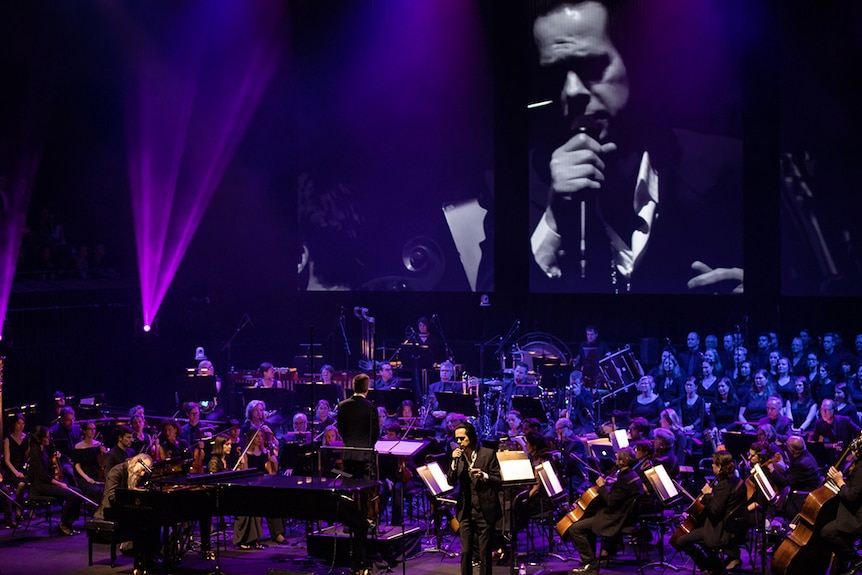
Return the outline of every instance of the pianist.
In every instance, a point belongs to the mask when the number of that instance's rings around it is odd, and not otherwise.
[[[138,489],[147,473],[152,468],[153,460],[148,454],[139,454],[127,459],[123,462],[113,466],[105,474],[105,488],[102,495],[101,503],[93,515],[95,519],[114,521],[121,521],[121,511],[115,507],[117,489]],[[160,561],[158,554],[159,547],[158,530],[144,530],[132,541],[125,541],[119,544],[120,550],[125,554],[133,551],[135,558],[135,570],[145,570],[156,566]]]

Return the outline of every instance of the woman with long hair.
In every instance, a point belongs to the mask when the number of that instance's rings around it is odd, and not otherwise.
[[[785,409],[786,413],[793,421],[793,429],[796,434],[805,434],[809,433],[816,419],[818,408],[817,404],[811,398],[807,379],[803,376],[798,376],[795,378],[794,389],[795,393],[792,399],[787,401]]]
[[[27,478],[25,474],[28,456],[28,444],[27,435],[24,431],[25,425],[25,418],[23,413],[17,413],[12,417],[11,426],[11,432],[3,439],[4,467],[2,474],[5,482],[14,493],[16,502],[23,504]],[[21,509],[16,507],[14,521],[6,521],[11,528],[21,519]]]
[[[49,430],[42,426],[38,426],[30,435],[29,447],[30,451],[29,458],[30,494],[55,498],[63,501],[59,530],[64,535],[71,536],[79,533],[72,527],[80,514],[80,491],[55,478],[53,471],[52,457],[49,451],[51,440]]]
[[[767,370],[760,369],[755,372],[751,387],[747,392],[740,404],[739,417],[739,421],[749,422],[744,425],[744,429],[749,432],[755,431],[752,424],[756,424],[759,420],[767,415],[766,405],[769,397],[773,395],[772,387],[769,381],[769,375]]]

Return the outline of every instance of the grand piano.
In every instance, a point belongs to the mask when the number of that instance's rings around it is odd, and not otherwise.
[[[157,529],[210,517],[231,515],[281,517],[301,520],[339,522],[355,528],[375,519],[379,482],[372,480],[358,480],[343,478],[267,475],[255,470],[244,470],[196,475],[165,477],[151,483],[149,489],[117,489],[113,517],[119,530],[129,534],[133,540]],[[167,557],[172,561],[179,557]]]

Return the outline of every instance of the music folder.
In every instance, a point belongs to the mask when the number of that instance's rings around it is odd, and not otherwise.
[[[648,480],[654,492],[659,498],[663,504],[670,504],[679,497],[680,493],[673,481],[662,464],[644,470],[644,475]]]
[[[522,451],[510,450],[512,451],[497,451],[497,457],[500,465],[502,482],[505,484],[530,484],[535,483],[534,469],[528,455]]]
[[[449,485],[445,472],[443,471],[438,462],[433,461],[423,466],[417,467],[417,472],[428,490],[435,497],[443,497],[452,496],[454,490],[454,486]]]
[[[400,456],[412,456],[428,445],[430,441],[392,440],[378,440],[375,444],[375,449],[380,455],[384,454]]]
[[[551,500],[559,498],[565,497],[566,493],[550,461],[546,461],[534,467],[535,473],[538,477],[543,488]]]

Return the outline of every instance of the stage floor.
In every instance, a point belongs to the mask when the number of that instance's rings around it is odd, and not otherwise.
[[[95,544],[93,553],[94,565],[88,568],[86,533],[70,537],[56,535],[56,531],[49,536],[46,523],[34,518],[29,530],[18,530],[13,538],[11,529],[0,529],[0,575],[63,574],[88,574],[93,575],[132,574],[133,559],[118,554],[117,566],[111,569],[109,546]],[[227,550],[221,549],[220,571],[227,575],[244,575],[347,574],[348,568],[318,559],[310,563],[302,561],[307,556],[304,524],[294,524],[284,545],[266,541],[268,548],[261,550],[241,551],[228,542]],[[460,573],[459,541],[451,536],[444,539],[443,548],[450,547],[451,554],[421,550],[434,548],[434,540],[424,532],[419,545],[420,553],[406,561],[406,573],[413,575],[455,575]],[[555,551],[569,560],[546,557],[533,560],[523,558],[529,574],[551,575],[569,572],[580,564],[573,547],[567,545]],[[203,560],[199,553],[187,552],[180,563],[168,571],[175,574],[205,574],[215,571],[216,562]],[[640,564],[635,558],[633,548],[627,544],[625,550],[606,566],[602,563],[602,574],[625,574],[637,572]],[[681,573],[692,573],[691,561],[666,546],[666,561],[678,567]],[[743,551],[743,573],[761,573],[759,556],[753,569],[747,553]],[[647,550],[650,561],[659,561],[658,545],[653,544]],[[509,563],[492,568],[495,575],[509,574]],[[519,538],[519,552],[526,552],[526,536],[522,533]],[[665,567],[648,568],[645,573],[673,572]],[[374,573],[388,573],[386,564],[376,564]],[[401,563],[391,566],[391,573],[402,573]],[[543,551],[543,538],[537,532],[535,542]],[[425,525],[411,525],[408,527],[423,529]],[[83,520],[75,526],[83,531]],[[228,527],[228,541],[231,535]]]

